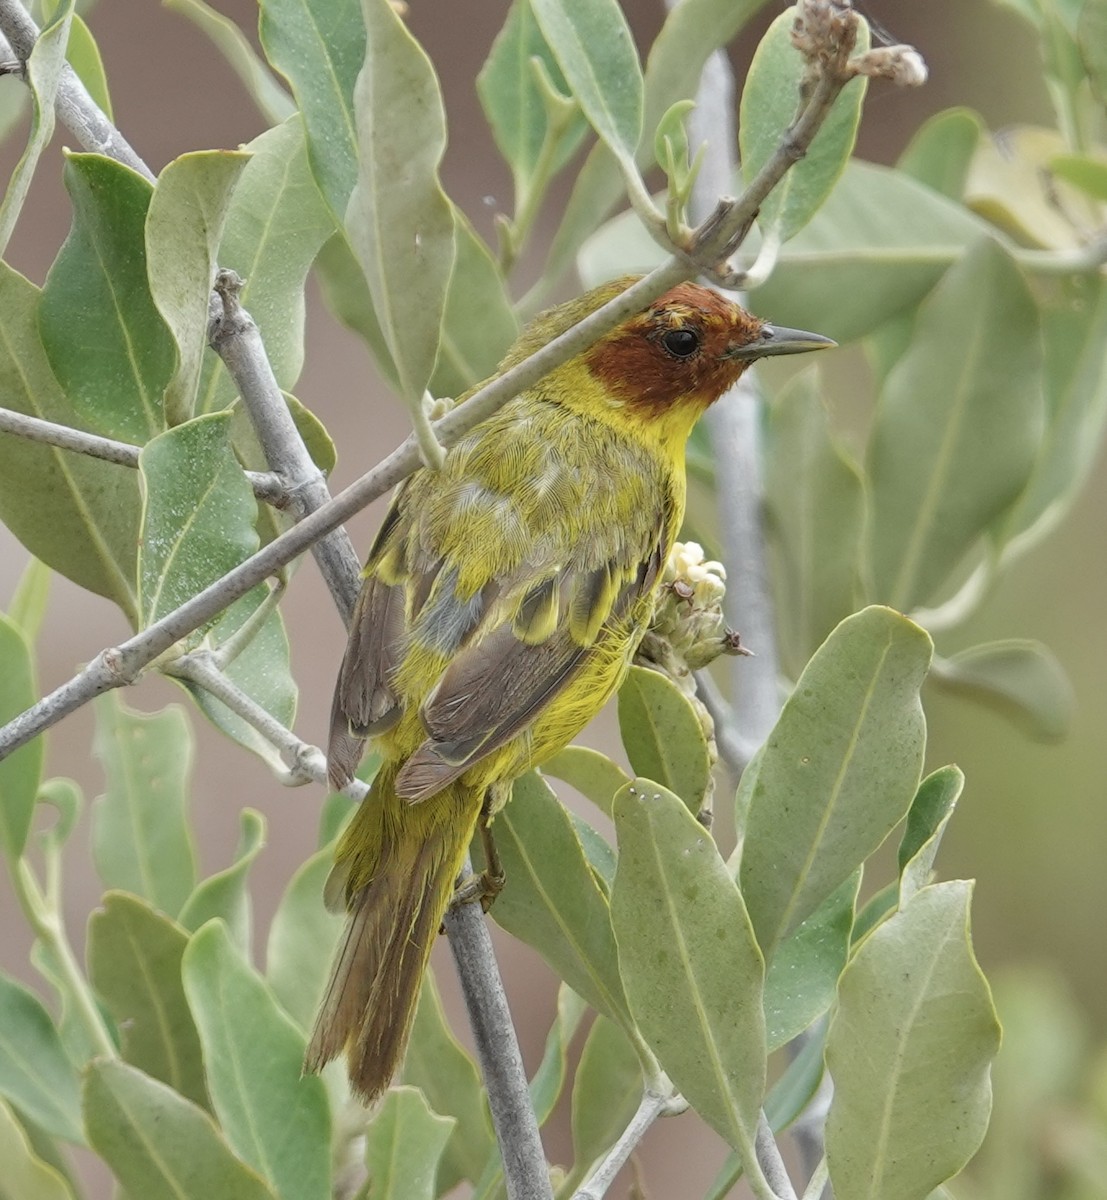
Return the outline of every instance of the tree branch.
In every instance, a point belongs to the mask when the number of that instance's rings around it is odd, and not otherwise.
[[[586,1181],[573,1195],[572,1200],[602,1200],[621,1169],[657,1118],[687,1107],[686,1103],[670,1086],[668,1090],[654,1090],[647,1087],[640,1104],[630,1122],[616,1143],[595,1168]]]

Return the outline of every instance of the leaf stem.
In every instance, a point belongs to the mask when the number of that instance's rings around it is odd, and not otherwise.
[[[669,1113],[675,1100],[683,1102],[670,1084],[667,1089],[657,1090],[647,1086],[638,1108],[620,1137],[595,1168],[581,1187],[573,1193],[572,1200],[602,1200],[618,1174],[656,1119]]]

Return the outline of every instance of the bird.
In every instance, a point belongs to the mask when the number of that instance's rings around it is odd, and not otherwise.
[[[508,801],[512,782],[570,742],[617,689],[650,622],[666,562],[679,532],[685,508],[685,445],[696,421],[757,359],[832,347],[830,338],[765,322],[713,289],[688,281],[675,287],[511,400],[448,448],[441,469],[419,469],[398,487],[368,556],[335,691],[328,759],[331,784],[339,789],[351,780],[370,739],[381,758],[371,787],[339,841],[323,898],[348,918],[305,1057],[305,1070],[316,1071],[344,1052],[352,1091],[370,1105],[385,1092],[402,1061],[425,969],[472,839]],[[508,351],[499,370],[510,369],[635,282],[627,275],[535,317]],[[458,898],[489,898],[503,882],[487,835],[486,875],[463,886]]]

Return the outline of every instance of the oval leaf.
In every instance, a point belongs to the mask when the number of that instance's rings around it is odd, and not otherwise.
[[[873,491],[872,564],[876,598],[904,611],[931,600],[969,550],[1025,486],[1042,433],[1043,411],[1041,337],[1037,310],[1023,277],[1007,253],[991,239],[979,242],[949,273],[920,307],[910,345],[886,379],[870,443],[868,469]]]
[[[364,0],[363,9],[368,33],[365,62],[354,93],[358,158],[357,182],[346,213],[346,229],[365,275],[374,310],[397,373],[400,391],[409,403],[421,403],[437,357],[448,285],[455,255],[453,210],[438,180],[438,169],[446,143],[445,116],[438,82],[429,59],[387,0]]]
[[[317,1076],[301,1074],[305,1039],[259,977],[241,957],[223,923],[213,920],[193,936],[183,958],[184,988],[200,1034],[209,1091],[220,1125],[231,1147],[271,1184],[276,1194],[289,1200],[330,1200],[330,1117],[324,1084]]]
[[[970,166],[977,147],[986,130],[981,119],[972,109],[952,108],[928,118],[913,136],[897,165],[903,171],[952,200],[961,201]]]
[[[626,772],[605,755],[588,747],[570,745],[542,763],[542,773],[562,780],[595,804],[601,811],[610,817],[614,795],[631,780]]]
[[[90,981],[122,1032],[122,1053],[125,1060],[198,1105],[208,1107],[198,1034],[186,1001],[181,980],[181,961],[189,936],[180,926],[128,892],[109,891],[89,920],[87,954]]]
[[[964,785],[964,773],[955,765],[948,765],[934,771],[922,780],[911,806],[897,856],[900,873],[917,854],[941,830],[953,811]]]
[[[983,1139],[991,1103],[989,1067],[999,1045],[1000,1030],[987,985],[973,955],[968,928],[971,883],[956,881],[924,888],[897,914],[870,934],[843,975],[839,989],[839,1005],[828,1036],[826,1056],[835,1087],[826,1128],[826,1150],[834,1192],[845,1200],[924,1200],[934,1188],[960,1170]]]
[[[925,744],[925,722],[918,693],[931,660],[932,644],[924,630],[887,608],[871,607],[841,623],[808,663],[765,745],[744,775],[739,794],[739,813],[748,807],[740,871],[741,885],[760,944],[769,959],[779,942],[840,886],[905,816],[917,789]]]
[[[762,995],[764,965],[743,900],[710,837],[678,798],[646,781],[636,781],[617,794],[614,805],[619,858],[612,900],[612,916],[618,941],[620,966],[637,1026],[676,1087],[715,1130],[744,1155],[751,1152],[764,1092],[766,1047]]]
[[[113,691],[95,701],[96,729],[93,749],[105,769],[106,791],[92,806],[93,857],[103,885],[144,897],[163,912],[175,917],[192,889],[196,873],[195,853],[186,813],[191,757],[191,735],[183,710],[174,704],[153,715],[130,710]]]
[[[169,1088],[123,1062],[100,1060],[90,1066],[84,1085],[84,1102],[90,1142],[130,1195],[148,1200],[202,1200],[203,1196],[223,1200],[275,1200],[274,1194],[257,1174],[235,1157],[209,1115]]]
[[[366,1131],[366,1163],[369,1170],[374,1200],[432,1200],[437,1194],[436,1179],[439,1160],[455,1126],[455,1120],[434,1114],[419,1089],[397,1086],[385,1094]]]
[[[41,779],[44,757],[44,739],[36,737],[0,761],[0,846],[12,864],[22,855],[27,839]],[[0,708],[0,725],[29,708],[36,702],[37,694],[30,649],[22,631],[16,624],[0,613]]]
[[[265,843],[266,825],[264,817],[253,809],[243,809],[240,815],[240,833],[234,861],[231,866],[202,881],[193,892],[181,910],[179,921],[189,931],[196,931],[207,921],[218,918],[223,921],[232,940],[245,955],[250,950],[252,931],[252,915],[247,883],[248,871]]]
[[[595,879],[569,815],[541,777],[531,772],[515,782],[511,803],[497,817],[493,831],[508,881],[491,912],[497,923],[539,951],[564,981],[600,1011],[626,1024],[630,1015],[619,974],[616,947],[607,900]]]
[[[638,776],[657,782],[678,796],[693,813],[698,812],[711,778],[711,765],[703,726],[689,700],[672,681],[659,672],[632,665],[618,693],[618,712],[622,741],[632,768]]]
[[[73,1193],[62,1174],[40,1158],[35,1152],[27,1133],[8,1104],[0,1100],[0,1160],[4,1165],[4,1183],[5,1193],[20,1200],[73,1200]]]
[[[801,82],[807,65],[790,39],[796,11],[790,8],[773,21],[753,56],[742,93],[739,117],[740,154],[745,178],[751,181],[776,151],[797,114]],[[858,77],[845,86],[805,155],[788,172],[762,204],[758,219],[762,229],[780,243],[787,241],[811,219],[835,185],[852,153],[868,80]],[[859,53],[868,49],[868,27],[861,21],[857,45]]]

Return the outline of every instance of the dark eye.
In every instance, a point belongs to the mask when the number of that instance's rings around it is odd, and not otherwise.
[[[696,353],[700,346],[700,336],[695,330],[688,328],[680,328],[667,331],[661,338],[662,346],[673,356],[679,358],[687,358]]]

